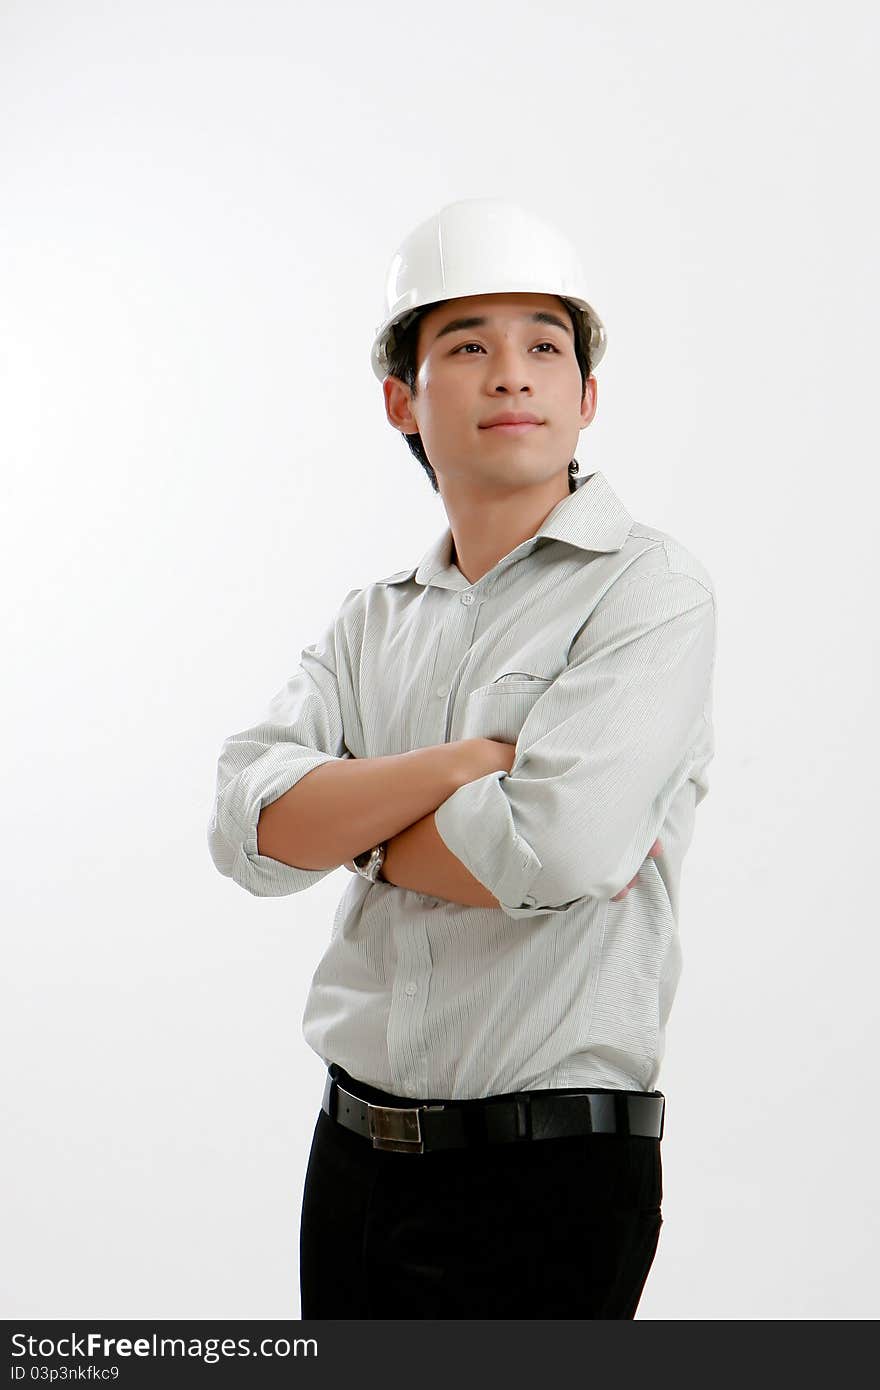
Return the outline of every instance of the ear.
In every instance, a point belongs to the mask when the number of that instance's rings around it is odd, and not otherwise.
[[[387,376],[382,383],[387,418],[394,427],[404,433],[418,433],[418,424],[410,408],[412,394],[407,384],[394,376]]]
[[[581,428],[584,428],[591,423],[595,415],[597,407],[597,382],[595,376],[591,375],[586,380],[580,413],[581,417]]]

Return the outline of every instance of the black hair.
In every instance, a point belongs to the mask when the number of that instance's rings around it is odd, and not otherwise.
[[[413,394],[417,394],[418,347],[419,325],[427,313],[451,301],[441,300],[415,310],[396,324],[387,349],[388,374],[400,379],[409,387]],[[582,316],[561,295],[573,326],[575,355],[581,372],[582,398],[591,372],[590,347],[590,334]],[[428,477],[435,493],[440,493],[434,470],[429,462],[420,434],[415,432],[403,436],[410,450],[420,462]],[[575,491],[575,475],[578,471],[578,462],[573,458],[569,464],[569,492]]]

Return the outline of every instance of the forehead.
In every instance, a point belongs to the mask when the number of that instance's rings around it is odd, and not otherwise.
[[[512,292],[487,294],[454,298],[437,307],[426,312],[420,326],[424,335],[423,341],[430,342],[451,323],[463,319],[484,318],[491,324],[529,323],[533,314],[544,313],[558,317],[567,331],[571,333],[571,319],[563,300],[559,296],[543,293]]]

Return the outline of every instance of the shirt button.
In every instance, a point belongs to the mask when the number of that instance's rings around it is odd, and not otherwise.
[[[405,991],[407,995],[411,995],[415,994],[417,990],[417,986],[415,982],[409,981],[405,987]]]
[[[461,597],[461,603],[467,606],[474,602],[474,595],[471,593],[464,593]]]
[[[439,697],[445,697],[448,693],[448,686],[442,686],[436,689],[436,695]]]

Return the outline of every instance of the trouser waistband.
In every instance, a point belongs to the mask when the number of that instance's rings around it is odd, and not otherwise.
[[[522,1142],[584,1134],[614,1134],[662,1139],[665,1116],[665,1096],[660,1091],[644,1092],[590,1088],[524,1091],[477,1099],[424,1101],[407,1097],[390,1097],[394,1104],[379,1103],[376,1097],[388,1100],[390,1096],[354,1078],[335,1063],[330,1063],[321,1106],[332,1120],[371,1140],[375,1149],[414,1153],[506,1142]]]

